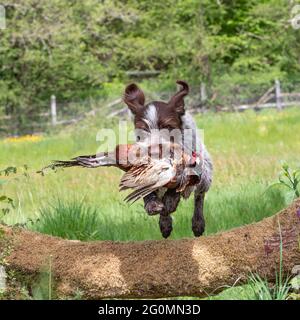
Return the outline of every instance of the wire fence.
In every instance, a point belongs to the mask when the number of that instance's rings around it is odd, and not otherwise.
[[[96,116],[100,114],[104,117],[110,118],[117,117],[124,118],[129,116],[129,112],[127,107],[119,96],[109,99],[90,99],[68,102],[58,101],[54,95],[49,98],[49,102],[40,108],[45,112],[37,113],[33,112],[25,115],[6,115],[0,116],[0,134],[5,135],[33,134],[39,132],[44,132],[51,128],[76,123],[90,116]],[[219,92],[208,87],[203,83],[191,87],[189,95],[185,99],[187,108],[193,113],[201,113],[209,111],[220,112],[241,112],[251,109],[257,112],[263,109],[271,108],[275,108],[279,110],[293,106],[300,106],[300,83],[294,85],[282,83],[278,80],[274,80],[274,86],[259,88],[253,93],[249,94],[246,86],[234,86],[225,93]],[[174,93],[174,91],[163,91],[159,92],[146,92],[147,101],[156,100],[168,101]],[[30,110],[35,110],[31,106]]]

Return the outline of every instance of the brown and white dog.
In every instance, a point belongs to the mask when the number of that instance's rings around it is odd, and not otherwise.
[[[194,212],[192,220],[192,229],[195,236],[200,236],[204,232],[205,226],[203,211],[205,193],[209,190],[212,180],[212,176],[213,166],[209,154],[206,149],[198,134],[196,125],[192,117],[185,109],[184,97],[189,93],[189,87],[187,83],[183,81],[176,81],[182,87],[168,102],[156,101],[145,104],[145,96],[143,92],[136,84],[132,83],[126,87],[124,95],[124,101],[131,111],[134,117],[134,123],[137,133],[137,141],[147,143],[156,135],[160,132],[171,131],[179,131],[183,134],[176,143],[181,143],[185,152],[200,153],[202,158],[201,167],[199,171],[200,181],[196,186],[191,187],[183,193],[176,192],[176,189],[158,190],[144,197],[144,203],[145,209],[149,215],[160,214],[159,224],[163,237],[167,238],[170,234],[172,230],[172,219],[170,214],[176,211],[178,205],[181,197],[188,198],[193,191],[194,193]],[[187,135],[185,132],[193,133]],[[164,139],[164,134],[161,138]]]

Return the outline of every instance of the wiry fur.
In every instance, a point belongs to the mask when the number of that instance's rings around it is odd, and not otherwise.
[[[145,121],[148,126],[149,130],[154,129],[158,129],[158,116],[156,108],[154,104],[149,104],[146,109],[145,111],[143,120]]]
[[[196,124],[191,115],[187,111],[183,117],[182,115],[182,124],[183,122],[182,129],[192,129],[193,131],[192,140],[184,139],[184,147],[189,149],[191,145],[194,150],[198,149],[200,152],[203,158],[202,168],[202,172],[200,181],[199,185],[190,188],[190,192],[188,195],[188,189],[183,196],[184,198],[188,198],[193,190],[199,193],[204,193],[208,191],[210,187],[212,182],[213,166],[211,159],[206,147],[201,138],[197,133],[197,129]],[[191,135],[187,135],[188,139]]]
[[[203,213],[204,196],[209,189],[212,181],[213,165],[209,154],[203,142],[198,135],[196,125],[191,115],[185,111],[184,97],[188,94],[189,90],[188,84],[183,81],[176,81],[182,87],[168,102],[154,101],[147,105],[140,102],[145,100],[143,92],[134,84],[128,86],[131,90],[125,90],[125,92],[134,90],[135,94],[133,95],[138,102],[132,104],[132,98],[129,102],[125,97],[124,101],[133,112],[135,128],[146,131],[148,134],[143,135],[141,142],[150,143],[151,139],[152,129],[181,129],[179,130],[190,129],[193,135],[184,136],[182,144],[185,152],[190,151],[196,151],[202,155],[201,174],[200,181],[197,186],[185,188],[185,191],[179,194],[169,189],[165,192],[162,190],[157,190],[149,194],[144,198],[145,202],[145,208],[149,214],[159,213],[161,215],[160,220],[160,227],[164,237],[168,237],[172,229],[172,220],[169,218],[161,218],[167,216],[176,210],[180,197],[188,198],[194,190],[195,198],[195,208],[192,223],[192,229],[196,237],[204,232],[205,223]]]

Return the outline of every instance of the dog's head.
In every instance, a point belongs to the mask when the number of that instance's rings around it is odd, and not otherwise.
[[[145,96],[143,92],[136,84],[132,83],[126,87],[124,95],[124,100],[134,116],[135,129],[143,130],[149,132],[153,129],[166,129],[170,130],[182,128],[182,117],[185,113],[184,97],[189,93],[189,85],[184,81],[177,81],[181,88],[168,102],[155,101],[145,104]]]

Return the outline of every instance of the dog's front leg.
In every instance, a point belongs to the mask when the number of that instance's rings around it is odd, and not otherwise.
[[[164,211],[164,205],[162,201],[162,200],[159,199],[157,195],[157,192],[155,191],[144,197],[144,207],[146,211],[149,215],[153,215],[160,214]]]
[[[176,189],[168,189],[165,193],[162,199],[165,209],[165,213],[169,215],[170,214],[176,211],[177,208],[180,201],[180,196],[181,196],[179,192],[176,192]]]
[[[204,204],[205,192],[195,192],[194,208],[194,212],[192,220],[192,230],[195,236],[198,237],[202,235],[205,229],[205,221],[203,212]]]
[[[159,224],[162,235],[164,238],[168,238],[171,233],[173,228],[172,225],[172,220],[171,213],[175,212],[179,203],[180,199],[180,193],[176,192],[176,190],[174,189],[168,189],[164,195],[162,200],[164,205],[164,210],[160,215]]]

